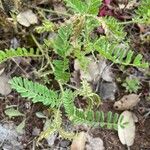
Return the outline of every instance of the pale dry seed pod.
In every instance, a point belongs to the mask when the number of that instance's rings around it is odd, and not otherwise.
[[[135,119],[134,115],[135,116],[132,112],[128,111],[125,111],[120,115],[123,116],[123,120],[122,122],[123,124],[127,122],[127,123],[123,129],[119,124],[118,127],[118,135],[120,140],[123,145],[127,145],[128,147],[128,149],[130,149],[129,147],[133,145],[135,137],[135,128],[136,130],[135,125]]]
[[[137,104],[140,100],[140,95],[142,94],[136,95],[138,94],[130,94],[128,95],[124,95],[120,100],[115,102],[114,104],[114,108],[117,110],[128,110],[133,108],[133,107],[137,105]]]

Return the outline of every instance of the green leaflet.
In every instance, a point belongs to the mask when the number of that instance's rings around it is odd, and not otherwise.
[[[141,87],[139,79],[134,77],[135,78],[131,78],[127,77],[122,85],[122,86],[126,88],[126,92],[133,93],[137,93],[138,90],[142,88]]]
[[[63,0],[65,1],[67,6],[71,8],[73,12],[83,14],[88,14],[97,15],[98,13],[99,7],[101,4],[101,0]]]
[[[87,8],[86,7],[86,3],[81,0],[63,0],[65,1],[67,6],[71,8],[75,13],[85,13]]]
[[[55,77],[55,79],[61,82],[61,83],[65,83],[69,81],[71,75],[70,74],[68,70],[69,70],[69,60],[67,59],[63,59],[65,60],[53,60],[54,67],[55,69],[54,73]]]
[[[53,109],[53,107],[57,107],[58,106],[60,102],[59,103],[58,95],[57,93],[38,83],[33,83],[33,82],[26,79],[24,79],[20,77],[13,77],[15,78],[11,79],[9,83],[10,83],[12,88],[16,90],[17,92],[21,94],[21,96],[32,100],[33,103],[41,102],[45,105],[50,105]]]
[[[70,37],[72,32],[72,26],[70,25],[66,25],[68,26],[62,26],[58,31],[58,35],[56,39],[54,39],[52,43],[53,43],[53,47],[55,52],[62,57],[65,57],[69,55],[71,51],[71,48],[69,40]]]
[[[36,57],[41,56],[38,49],[34,50],[35,49],[31,48],[28,50],[25,48],[20,48],[20,47],[16,49],[10,48],[12,49],[7,49],[4,51],[0,50],[0,63],[1,63],[9,59],[11,59],[15,57],[28,57],[26,56],[31,57]]]
[[[124,49],[118,47],[116,43],[111,42],[111,43],[104,37],[102,37],[96,41],[94,45],[94,47],[99,53],[99,54],[109,60],[110,60],[114,63],[121,64],[126,66],[128,65],[138,67],[144,68],[148,68],[149,67],[149,63],[148,62],[144,62],[143,60],[143,56],[140,54],[138,54],[134,59],[134,55],[135,55],[133,51],[129,50],[128,51]]]
[[[86,13],[89,14],[97,15],[98,14],[99,8],[101,4],[102,0],[86,0],[87,8]]]
[[[99,95],[98,95],[92,91],[92,89],[89,83],[85,80],[84,80],[81,82],[82,86],[79,90],[80,91],[75,92],[78,94],[76,95],[83,96],[86,100],[87,98],[88,104],[87,109],[91,109],[95,107],[99,107],[100,103],[101,103],[101,99],[100,99]]]
[[[126,36],[126,31],[125,33],[124,28],[121,24],[120,26],[118,19],[117,21],[114,17],[112,17],[108,16],[110,17],[105,17],[104,20],[108,29],[106,30],[110,30],[105,33],[109,35],[107,35],[109,39],[111,35],[112,40],[113,39],[115,39],[116,42],[116,40],[119,41],[125,40],[124,39]]]
[[[140,23],[149,25],[150,23],[150,0],[141,0],[141,1],[140,5],[139,5],[137,10],[135,11],[137,15],[133,18],[134,21]]]
[[[64,107],[67,114],[67,115],[72,122],[76,124],[86,124],[94,126],[98,126],[105,127],[105,126],[109,129],[116,129],[117,131],[119,115],[115,113],[114,115],[110,112],[108,112],[106,118],[104,112],[100,111],[96,111],[88,110],[85,111],[81,109],[75,107],[74,102],[74,100],[75,96],[73,92],[69,90],[65,90],[62,96],[62,98]],[[120,124],[123,122],[120,122],[119,125],[122,126],[124,125]]]
[[[44,20],[41,26],[36,27],[35,29],[37,33],[39,33],[50,32],[54,30],[54,24],[48,20]]]
[[[100,26],[101,24],[99,20],[91,16],[86,16],[85,27],[85,31],[87,35],[85,36],[90,36],[90,34],[95,28]]]

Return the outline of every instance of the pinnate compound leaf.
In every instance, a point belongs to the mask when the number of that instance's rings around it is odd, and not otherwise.
[[[97,15],[99,10],[99,8],[101,4],[102,1],[100,0],[87,0],[87,5],[88,6],[87,9],[88,7],[87,12],[89,14]]]
[[[62,60],[54,60],[53,62],[55,70],[54,73],[56,81],[57,80],[63,83],[64,83],[68,82],[70,78],[70,74],[67,70],[69,69],[69,61],[66,59]]]
[[[132,19],[135,21],[139,23],[145,24],[149,25],[150,23],[150,1],[148,0],[141,0],[139,5],[135,12],[136,12],[136,16]]]
[[[63,0],[65,1],[67,6],[71,8],[75,13],[85,13],[85,12],[87,8],[86,7],[86,3],[81,0]]]
[[[56,39],[54,39],[52,43],[53,45],[53,47],[56,53],[62,57],[65,57],[69,55],[70,53],[70,48],[71,48],[69,40],[70,37],[72,32],[72,28],[71,25],[66,25],[68,26],[62,26],[58,31],[58,37],[57,35]]]
[[[17,92],[21,94],[21,96],[32,100],[33,103],[41,102],[45,105],[50,105],[53,109],[53,107],[57,107],[59,105],[59,101],[57,92],[53,91],[54,90],[49,90],[47,87],[42,85],[38,83],[32,83],[34,82],[27,80],[29,79],[25,79],[20,77],[13,77],[15,78],[11,79],[9,83],[10,83],[12,88],[16,90]]]
[[[87,14],[97,15],[99,10],[99,8],[101,4],[102,0],[83,0],[85,1],[79,0],[63,0],[65,1],[67,6],[71,8],[71,9],[74,13]]]
[[[41,56],[38,49],[34,50],[35,49],[31,48],[29,50],[25,48],[21,48],[19,47],[16,49],[12,49],[14,48],[9,49],[5,49],[5,51],[0,50],[0,63],[1,63],[9,59],[11,59],[15,57],[37,57]]]

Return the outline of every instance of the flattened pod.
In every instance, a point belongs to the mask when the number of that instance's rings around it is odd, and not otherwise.
[[[127,123],[123,129],[119,124],[118,127],[118,135],[120,140],[123,145],[132,146],[134,142],[135,134],[135,123],[133,113],[129,111],[125,111],[120,115],[123,116],[123,120],[122,119],[121,124],[128,122],[128,125]],[[120,123],[120,120],[122,117],[120,117],[119,120]]]
[[[140,95],[134,94],[130,94],[128,95],[124,95],[120,100],[115,102],[114,104],[114,108],[117,110],[123,110],[132,109],[135,105],[136,107],[137,103],[140,101],[140,97],[139,99]]]

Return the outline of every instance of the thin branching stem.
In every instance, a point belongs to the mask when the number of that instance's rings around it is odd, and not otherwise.
[[[60,15],[69,16],[67,17],[73,16],[71,14],[63,12],[56,11],[51,9],[48,9],[37,7],[34,9],[41,10],[47,12],[48,12]]]

